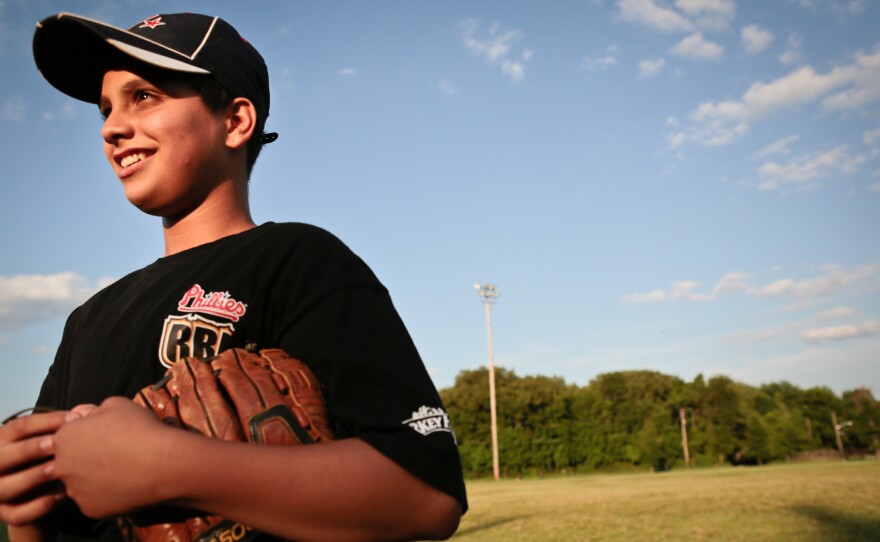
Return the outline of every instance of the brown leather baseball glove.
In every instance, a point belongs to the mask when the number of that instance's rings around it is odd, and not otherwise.
[[[319,383],[306,365],[279,349],[248,349],[230,349],[210,359],[185,358],[174,365],[159,382],[140,391],[133,401],[151,410],[166,423],[218,439],[273,445],[301,445],[333,440]],[[239,523],[196,511],[165,507],[159,507],[117,520],[123,536],[129,540],[143,542],[245,542],[258,537],[261,533]]]

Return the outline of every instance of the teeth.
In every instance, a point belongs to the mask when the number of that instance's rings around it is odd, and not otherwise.
[[[134,163],[145,159],[145,153],[138,153],[136,154],[128,155],[121,160],[120,165],[124,168]]]

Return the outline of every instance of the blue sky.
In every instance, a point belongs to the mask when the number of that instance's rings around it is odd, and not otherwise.
[[[522,374],[556,375],[581,386],[601,372],[646,368],[681,377],[722,374],[753,385],[785,379],[803,387],[826,385],[839,392],[863,385],[880,392],[880,7],[869,1],[825,0],[735,1],[731,0],[304,2],[172,2],[0,0],[0,140],[4,167],[0,187],[0,412],[31,404],[55,352],[66,315],[99,287],[162,256],[161,222],[130,207],[102,154],[96,106],[75,102],[47,85],[33,66],[29,45],[36,20],[64,10],[128,26],[152,14],[182,11],[211,12],[227,19],[264,54],[270,69],[273,98],[269,127],[281,137],[263,152],[252,179],[252,206],[256,221],[307,221],[328,228],[366,260],[389,289],[438,387],[450,386],[459,371],[487,364],[484,313],[473,284],[495,282],[502,293],[492,311],[495,363]]]

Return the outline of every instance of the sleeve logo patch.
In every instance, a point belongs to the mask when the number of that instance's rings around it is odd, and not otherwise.
[[[440,431],[453,433],[447,413],[441,408],[423,406],[412,413],[412,417],[403,421],[402,424],[407,425],[414,430],[424,436]]]

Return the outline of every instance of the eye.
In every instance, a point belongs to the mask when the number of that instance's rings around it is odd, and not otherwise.
[[[109,116],[111,112],[111,108],[109,107],[99,107],[99,113],[102,119],[102,120],[106,121]]]
[[[151,99],[154,95],[148,91],[144,90],[137,90],[134,94],[134,98],[137,103],[142,101]]]

